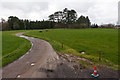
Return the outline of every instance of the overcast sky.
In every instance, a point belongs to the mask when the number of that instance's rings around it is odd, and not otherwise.
[[[90,19],[92,23],[103,24],[111,23],[116,24],[118,20],[118,1],[120,0],[0,0],[0,18],[3,18],[7,20],[9,16],[16,16],[21,19],[38,20],[43,20],[43,19],[47,20],[49,15],[55,12],[56,11],[62,11],[64,8],[73,9],[77,11],[78,17],[81,15],[89,16]]]

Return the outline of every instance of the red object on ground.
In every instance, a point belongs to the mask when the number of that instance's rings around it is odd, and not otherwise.
[[[94,75],[97,75],[96,67],[95,65],[94,71]]]
[[[92,76],[96,77],[100,76],[97,74],[96,67],[95,65],[94,72],[92,75]]]

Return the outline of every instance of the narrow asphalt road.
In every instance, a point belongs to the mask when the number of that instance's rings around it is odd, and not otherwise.
[[[30,42],[31,40],[32,46],[32,47],[28,52],[17,60],[3,68],[3,72],[2,77],[5,78],[36,78],[40,77],[38,78],[44,78],[48,76],[46,74],[42,72],[38,72],[38,71],[40,67],[44,67],[49,68],[49,66],[45,66],[46,63],[47,65],[48,61],[52,61],[50,60],[54,61],[59,58],[58,57],[58,56],[52,47],[49,43],[43,40],[35,38],[25,36],[21,35],[25,32],[16,34],[16,36],[22,37],[28,39]]]

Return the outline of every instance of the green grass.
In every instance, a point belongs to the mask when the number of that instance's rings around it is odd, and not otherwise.
[[[31,47],[31,43],[27,40],[23,38],[17,37],[15,34],[23,31],[3,31],[2,34],[2,66],[4,66],[12,62],[17,59],[21,56],[25,54]]]
[[[103,58],[100,64],[101,64],[114,67],[118,67],[118,36],[118,30],[116,29],[50,29],[47,33],[44,29],[42,33],[38,32],[42,30],[34,30],[25,34],[25,35],[40,38],[46,40],[52,45],[55,50],[60,52],[72,54],[79,56],[84,57],[96,63],[98,63],[99,51],[100,49],[102,53],[101,57]],[[79,51],[85,51],[86,54],[80,54]],[[64,48],[61,47],[61,46],[63,42]]]

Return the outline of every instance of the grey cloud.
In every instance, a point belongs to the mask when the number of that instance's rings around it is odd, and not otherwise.
[[[43,11],[48,9],[48,3],[46,2],[3,2],[1,5],[2,8],[7,9],[12,11],[13,10],[19,10],[24,12],[25,13],[35,12],[39,11],[37,12]]]
[[[80,13],[87,12],[89,8],[95,5],[95,3],[93,2],[85,1],[81,2],[83,1],[77,1],[71,2],[67,1],[69,2],[63,2],[63,0],[55,3],[57,6],[55,6],[59,9],[67,8],[71,9],[75,9],[76,11]]]
[[[81,15],[85,15],[89,16],[93,24],[94,23],[99,23],[97,24],[106,23],[116,23],[117,21],[117,5],[119,0],[19,0],[19,2],[15,0],[3,0],[1,1],[0,2],[0,17],[7,18],[5,17],[14,16],[12,15],[17,16],[24,19],[27,18],[33,20],[37,20],[48,19],[48,16],[56,11],[63,10],[65,8],[71,9],[75,9],[77,12],[79,17]],[[10,2],[11,1],[13,2]],[[27,2],[24,2],[25,1]]]

